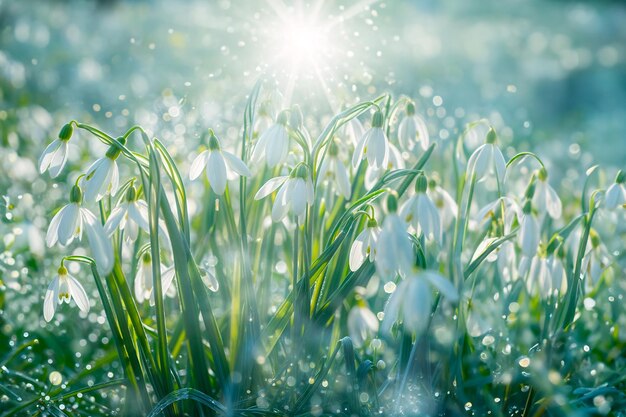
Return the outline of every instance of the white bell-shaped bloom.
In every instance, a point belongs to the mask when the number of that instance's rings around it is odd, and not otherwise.
[[[86,231],[89,244],[91,248],[92,254],[101,273],[107,274],[111,271],[114,261],[113,249],[110,241],[107,236],[101,223],[92,212],[81,206],[82,202],[82,192],[79,187],[75,185],[72,189],[70,196],[70,203],[63,207],[53,218],[49,226],[46,237],[47,246],[51,247],[58,242],[62,246],[67,246],[76,238],[82,239],[83,228]]]
[[[441,226],[441,222],[437,208],[426,193],[427,189],[427,177],[422,173],[417,175],[416,184],[416,193],[407,200],[400,209],[400,217],[407,223],[411,225],[418,235],[423,233],[426,239],[441,243],[442,235]]]
[[[364,183],[367,190],[370,190],[378,181],[386,171],[390,170],[405,169],[405,163],[401,153],[393,144],[389,143],[388,144],[389,151],[387,165],[383,167],[375,168],[369,164],[365,173]]]
[[[422,334],[427,327],[432,309],[433,295],[430,285],[434,286],[445,298],[452,302],[458,301],[458,291],[451,282],[436,272],[428,271],[412,271],[397,287],[387,303],[381,329],[385,333],[389,333],[394,323],[398,321],[402,321],[405,329],[418,335]]]
[[[355,347],[359,348],[362,347],[367,340],[373,337],[377,334],[379,327],[379,322],[375,314],[363,303],[363,305],[357,305],[350,310],[347,321],[348,332]]]
[[[317,181],[318,187],[320,183],[325,182],[332,185],[338,195],[341,195],[344,199],[349,200],[351,195],[351,184],[347,168],[345,166],[339,157],[337,145],[332,140],[329,145],[329,149],[327,154],[321,164],[318,173]]]
[[[497,263],[496,263],[498,271],[504,283],[509,283],[515,281],[518,277],[517,256],[514,243],[510,241],[504,241],[499,248],[497,256]]]
[[[537,251],[540,241],[540,228],[538,223],[530,209],[531,205],[530,201],[527,201],[522,215],[520,221],[520,226],[518,234],[518,243],[521,250],[521,256],[519,270],[520,276],[525,276],[529,269],[532,258],[537,255]]]
[[[204,169],[210,186],[217,195],[222,195],[225,191],[228,180],[236,179],[240,176],[250,177],[252,174],[248,168],[242,160],[233,154],[222,149],[218,138],[214,134],[212,130],[209,130],[209,149],[202,152],[195,158],[191,165],[189,176],[192,181],[199,177]]]
[[[43,311],[44,318],[47,322],[51,321],[58,305],[64,302],[69,304],[71,299],[75,301],[80,310],[84,312],[88,312],[90,308],[89,301],[87,294],[80,282],[70,275],[65,267],[61,265],[56,276],[50,284],[46,292],[44,300]]]
[[[314,188],[310,176],[309,169],[303,164],[298,164],[291,172],[290,176],[281,176],[270,179],[261,187],[255,195],[255,200],[261,199],[271,194],[278,189],[278,191],[272,209],[272,220],[279,223],[289,212],[299,219],[303,220],[307,207],[314,203]]]
[[[115,196],[119,187],[119,169],[116,161],[122,151],[117,144],[113,144],[109,149],[104,157],[98,159],[88,168],[82,184],[86,201],[99,201],[106,195]],[[117,140],[124,146],[126,139],[122,137]]]
[[[526,283],[527,287],[527,291],[531,294],[538,292],[541,298],[547,298],[555,292],[562,294],[567,290],[567,281],[564,267],[560,259],[553,255],[549,256],[535,256],[532,260]]]
[[[494,201],[486,205],[479,210],[476,216],[477,221],[481,223],[501,215],[501,210],[504,210],[504,234],[510,233],[515,220],[521,221],[522,211],[520,205],[513,199],[507,196],[503,196],[498,198]]]
[[[151,306],[155,305],[155,300],[153,291],[154,279],[151,257],[149,253],[145,253],[137,268],[134,281],[134,293],[137,301],[141,303],[149,299]],[[174,266],[167,267],[161,263],[160,265],[161,275],[161,284],[163,294],[167,294],[175,276],[175,271]]]
[[[272,126],[274,122],[271,116],[271,103],[267,102],[263,102],[260,106],[254,121],[253,134],[257,137],[262,134]]]
[[[283,110],[279,115],[274,125],[262,133],[253,150],[251,160],[253,164],[257,164],[264,160],[271,169],[285,160],[289,151],[289,134],[286,127],[288,119],[287,113]]]
[[[358,142],[353,155],[352,164],[355,169],[359,166],[361,160],[366,157],[369,165],[375,169],[379,169],[387,166],[389,155],[389,144],[383,128],[384,117],[381,111],[377,110],[372,117],[372,126],[363,136]]]
[[[397,201],[394,196],[389,196],[388,201],[389,212],[385,218],[376,245],[377,251],[375,261],[377,271],[381,278],[386,281],[391,280],[399,273],[404,274],[412,270],[415,262],[415,255],[412,243],[407,232],[407,225],[400,217],[397,213]]]
[[[558,195],[547,181],[547,171],[542,168],[539,172],[532,201],[533,206],[542,214],[546,213],[554,219],[559,219],[562,214],[562,204]]]
[[[59,137],[52,142],[46,147],[39,160],[39,170],[41,175],[47,170],[52,178],[56,178],[63,169],[67,161],[69,145],[69,141],[73,132],[73,128],[71,124],[64,125],[59,134]]]
[[[438,185],[432,184],[428,189],[427,193],[435,205],[439,213],[443,230],[448,230],[456,218],[458,211],[458,207],[455,200],[452,197],[445,189]]]
[[[486,143],[477,148],[470,157],[468,161],[466,176],[469,182],[473,177],[479,182],[484,180],[489,175],[495,176],[501,186],[504,182],[504,178],[506,171],[506,163],[502,153],[495,144],[497,137],[494,130],[490,129],[487,135]]]
[[[357,271],[368,257],[371,263],[376,261],[377,243],[381,230],[381,229],[377,224],[376,220],[372,218],[368,222],[366,226],[359,234],[356,238],[351,247],[349,258],[349,266],[352,271]]]
[[[415,113],[415,104],[411,102],[406,106],[406,114],[402,119],[398,127],[398,140],[403,149],[410,152],[413,151],[418,142],[423,150],[427,150],[430,143],[429,133],[425,121]]]
[[[615,209],[620,206],[626,206],[626,173],[620,170],[617,175],[614,183],[610,185],[606,191],[604,199],[605,208],[611,210]]]

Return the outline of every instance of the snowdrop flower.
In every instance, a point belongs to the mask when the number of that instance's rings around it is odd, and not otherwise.
[[[622,206],[626,205],[626,188],[624,184],[626,183],[626,173],[620,170],[618,173],[614,182],[606,191],[605,198],[605,207],[610,210],[616,209],[618,206]]]
[[[273,221],[278,223],[290,212],[302,221],[308,205],[312,205],[314,201],[314,190],[308,167],[301,163],[293,168],[289,176],[281,176],[270,179],[259,189],[255,196],[255,200],[259,200],[271,194],[276,190],[279,189],[273,204],[271,217]]]
[[[525,276],[530,266],[531,259],[536,256],[538,247],[540,242],[540,229],[537,221],[531,212],[531,201],[527,200],[525,204],[521,218],[518,239],[518,243],[521,249],[521,257],[519,269],[519,273],[521,276]]]
[[[258,113],[254,123],[253,132],[256,136],[263,134],[267,130],[271,127],[273,123],[273,119],[270,115],[270,111],[271,105],[269,102],[263,102],[259,107]]]
[[[409,102],[406,107],[406,114],[401,121],[398,128],[398,138],[401,146],[407,151],[412,151],[418,141],[423,150],[427,150],[429,145],[429,135],[425,121],[415,113],[415,106],[413,102]]]
[[[189,176],[192,181],[198,178],[204,169],[210,186],[217,195],[222,195],[225,191],[228,180],[233,180],[240,176],[250,177],[252,174],[243,161],[232,153],[222,150],[219,139],[215,136],[214,132],[210,128],[209,133],[209,149],[202,152],[195,158],[191,165]]]
[[[118,190],[119,184],[119,172],[116,160],[119,156],[122,150],[115,144],[111,145],[105,156],[97,160],[88,168],[83,182],[83,186],[86,200],[91,201],[98,201],[108,194],[114,196]],[[121,137],[117,139],[123,146],[126,142],[125,138]]]
[[[587,274],[588,278],[586,284],[587,289],[590,290],[598,284],[603,273],[611,265],[611,259],[607,248],[601,241],[600,237],[594,229],[591,229],[589,241],[590,247],[584,257],[582,266],[583,272]],[[580,242],[580,236],[579,234],[577,241]],[[575,255],[578,252],[574,252]]]
[[[141,303],[149,299],[151,307],[155,305],[155,300],[153,290],[153,273],[151,256],[147,251],[143,256],[141,262],[136,271],[134,283],[134,291],[137,301]],[[175,276],[175,271],[174,266],[166,267],[160,263],[162,290],[163,294],[167,293],[172,283]]]
[[[389,149],[389,155],[387,165],[383,167],[375,168],[369,164],[365,173],[364,183],[367,190],[370,190],[378,181],[383,174],[386,170],[405,169],[405,163],[401,153],[393,144],[389,143],[388,145]]]
[[[495,175],[499,185],[503,184],[506,168],[506,164],[502,152],[495,144],[497,137],[494,129],[490,128],[486,138],[486,142],[475,150],[468,160],[466,178],[470,180],[475,177],[476,181],[481,181],[486,179],[487,175]]]
[[[532,198],[532,204],[541,214],[546,213],[554,219],[560,219],[562,212],[562,204],[558,195],[555,191],[549,184],[547,181],[547,172],[543,167],[539,171],[537,176],[538,180],[536,184],[534,194]]]
[[[369,165],[376,169],[387,166],[389,155],[389,147],[388,140],[384,132],[383,127],[384,118],[381,111],[377,109],[372,118],[372,126],[361,138],[357,144],[353,155],[352,164],[355,169],[358,168],[360,162],[364,156],[367,158]]]
[[[397,213],[397,201],[394,195],[390,195],[387,201],[388,213],[385,219],[376,244],[376,250],[375,261],[378,274],[385,280],[392,280],[399,272],[404,274],[412,270],[415,262],[415,255],[412,243],[407,232],[407,226]]]
[[[441,222],[437,208],[426,193],[428,184],[427,178],[423,173],[419,173],[416,179],[415,194],[404,203],[400,210],[400,217],[406,222],[411,225],[418,235],[423,233],[426,239],[435,241],[441,243],[442,236],[441,229]]]
[[[389,333],[394,323],[401,320],[405,329],[419,335],[425,331],[431,314],[433,298],[430,285],[434,286],[445,298],[452,302],[458,301],[458,292],[451,282],[436,272],[427,270],[418,272],[413,271],[398,285],[387,303],[381,329],[385,333]]]
[[[317,181],[318,186],[323,181],[330,183],[332,183],[337,194],[348,200],[351,194],[351,185],[347,169],[339,157],[337,144],[331,140],[327,154],[321,164],[319,169]]]
[[[64,125],[57,138],[46,147],[39,160],[39,170],[41,175],[47,170],[52,178],[56,178],[63,169],[67,161],[69,141],[73,133],[73,128],[71,123]]]
[[[83,286],[72,276],[68,272],[62,263],[58,270],[58,273],[50,284],[46,292],[44,300],[43,311],[44,318],[46,322],[50,322],[54,315],[57,306],[65,302],[69,304],[71,299],[75,301],[80,310],[86,313],[90,310],[89,300]]]
[[[349,258],[349,266],[351,271],[357,271],[365,261],[365,260],[369,258],[370,262],[376,261],[377,243],[381,230],[374,218],[370,218],[366,226],[359,234],[356,238],[351,247]]]
[[[349,335],[353,342],[355,347],[359,348],[363,346],[366,340],[367,340],[377,333],[379,328],[379,323],[375,314],[367,307],[363,301],[359,300],[359,304],[351,309],[348,315],[347,324]]]
[[[458,209],[456,202],[448,192],[433,180],[429,181],[428,195],[437,208],[441,222],[442,227],[445,231],[451,226],[457,215]]]
[[[528,292],[532,294],[536,289],[542,298],[548,298],[555,291],[562,295],[567,289],[567,281],[564,267],[561,260],[553,254],[548,256],[544,255],[533,258],[526,283]]]
[[[359,119],[358,120],[356,117],[349,120],[344,126],[344,133],[347,137],[350,142],[356,148],[359,141],[365,134],[365,129]]]
[[[251,160],[255,164],[259,163],[264,159],[268,166],[272,168],[285,160],[289,150],[289,135],[286,127],[288,120],[288,115],[286,111],[282,111],[278,116],[275,124],[261,134],[252,153]]]
[[[510,241],[506,241],[501,244],[498,251],[496,264],[499,273],[505,283],[510,283],[518,279],[517,261],[517,257],[514,243]]]
[[[114,259],[113,248],[100,222],[92,212],[82,206],[82,191],[78,185],[74,185],[70,194],[70,203],[63,207],[53,218],[47,231],[46,240],[47,246],[51,247],[58,242],[62,246],[67,246],[77,237],[82,240],[83,229],[86,231],[89,244],[91,248],[93,256],[100,272],[106,274],[110,272],[113,266]]]
[[[104,231],[109,238],[118,228],[126,231],[126,236],[131,242],[137,239],[139,228],[143,229],[146,233],[150,233],[149,225],[148,208],[147,203],[143,200],[138,199],[135,187],[131,185],[126,194],[125,201],[112,210],[104,226]]]

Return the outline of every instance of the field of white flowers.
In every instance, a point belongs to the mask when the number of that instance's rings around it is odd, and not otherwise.
[[[189,17],[192,28],[207,6],[189,5],[190,17],[167,7],[146,17],[144,3],[109,6],[113,10],[55,5],[38,11],[0,2],[0,18],[10,28],[0,33],[0,99],[0,416],[323,416],[626,416],[626,345],[625,274],[626,167],[616,144],[614,158],[599,162],[562,130],[551,143],[516,139],[532,124],[508,125],[497,108],[446,110],[443,97],[418,81],[390,82],[390,73],[376,75],[375,49],[362,48],[355,32],[396,22],[384,3],[364,2],[311,22],[277,1],[259,15],[278,15],[284,30],[274,33],[263,25],[250,36],[279,44],[273,55],[260,58],[215,47],[219,33],[237,33],[237,26],[211,26],[200,46],[181,47],[189,33],[172,29]],[[170,65],[185,93],[165,87],[153,99],[149,89],[159,83],[149,69],[168,60],[137,58],[152,51],[183,60],[205,48],[229,59],[205,78],[186,72],[181,60]],[[93,59],[107,54],[111,67],[141,65],[125,95],[119,87],[128,81]],[[109,42],[71,19],[99,15],[113,34]],[[359,69],[328,66],[342,56],[353,57],[355,50],[363,56]],[[168,47],[150,41],[153,18],[169,37]],[[142,44],[142,52],[120,52],[116,39],[130,34],[130,45]],[[234,3],[220,2],[223,21],[238,21]],[[67,64],[65,54],[83,55],[77,68]],[[67,65],[77,71],[76,81],[59,69]],[[341,32],[343,44],[333,45],[332,32]],[[136,18],[138,30],[122,31]],[[506,85],[509,94],[525,85]],[[342,23],[365,13],[365,20]],[[612,49],[597,58],[609,60]]]

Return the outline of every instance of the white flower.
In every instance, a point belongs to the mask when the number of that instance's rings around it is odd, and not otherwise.
[[[517,263],[517,257],[514,243],[510,241],[504,241],[499,248],[497,256],[497,267],[501,277],[505,283],[512,282],[518,278]]]
[[[532,200],[533,207],[534,207],[541,213],[548,213],[548,215],[554,219],[560,219],[562,212],[562,204],[558,195],[555,191],[549,184],[547,181],[547,174],[546,170],[542,168],[539,172],[538,179]]]
[[[626,205],[626,188],[624,184],[626,181],[626,174],[620,170],[618,173],[614,183],[606,190],[604,201],[605,201],[605,207],[610,210],[612,210],[620,206]]]
[[[271,107],[271,103],[265,102],[260,105],[254,124],[253,131],[255,135],[260,135],[272,126],[273,120],[270,115]]]
[[[520,221],[520,225],[518,237],[518,243],[521,249],[521,257],[519,269],[519,274],[524,277],[530,266],[531,259],[536,256],[540,240],[540,230],[539,225],[534,217],[530,212],[530,201],[527,201],[525,208]]]
[[[567,281],[564,267],[560,259],[553,255],[547,256],[538,256],[533,258],[530,268],[529,274],[526,282],[527,286],[527,291],[532,294],[536,288],[542,298],[547,298],[555,291],[562,294],[567,290]]]
[[[147,300],[150,300],[150,305],[155,306],[155,300],[153,290],[153,282],[154,280],[151,257],[149,253],[145,253],[137,269],[134,282],[134,291],[137,301],[141,303]],[[160,263],[162,290],[163,294],[167,293],[175,276],[175,266],[167,267]]]
[[[387,162],[389,157],[389,147],[388,140],[383,129],[383,115],[381,111],[377,110],[374,114],[372,120],[372,126],[362,137],[357,144],[355,151],[353,155],[352,164],[355,169],[358,168],[360,162],[364,156],[367,158],[368,162],[373,168],[378,169],[387,166]]]
[[[42,154],[39,160],[39,170],[41,175],[47,170],[48,170],[52,178],[57,177],[63,169],[67,161],[69,142],[73,132],[73,128],[71,124],[65,124],[60,132],[58,139],[56,139],[48,145]]]
[[[295,216],[302,220],[308,205],[314,204],[314,190],[310,175],[309,170],[304,164],[300,164],[294,168],[289,176],[281,176],[270,179],[259,189],[254,198],[258,200],[267,196],[279,189],[272,208],[272,221],[279,222],[290,212]]]
[[[48,323],[53,317],[57,306],[64,302],[69,304],[72,298],[81,311],[88,312],[90,308],[88,297],[83,287],[74,277],[70,275],[65,267],[62,265],[58,270],[58,274],[50,284],[46,292],[44,300],[43,311],[44,318]]]
[[[390,280],[394,278],[398,272],[405,273],[412,270],[415,262],[415,255],[412,243],[407,232],[407,225],[401,219],[396,212],[397,202],[394,196],[390,196],[388,200],[389,213],[384,220],[376,245],[376,257],[375,261],[378,274],[385,280]]]
[[[438,185],[435,185],[428,188],[428,194],[438,210],[441,221],[442,227],[445,231],[451,226],[457,215],[458,209],[456,202],[446,190]]]
[[[510,233],[513,224],[516,218],[519,222],[521,218],[522,212],[520,205],[513,199],[505,196],[503,196],[488,204],[479,210],[477,217],[478,221],[482,223],[487,220],[495,217],[499,210],[504,209],[504,234]]]
[[[264,159],[269,167],[272,168],[285,160],[289,151],[289,135],[286,128],[287,120],[287,114],[284,110],[279,115],[275,124],[262,133],[254,148],[251,158],[253,164],[259,163]]]
[[[399,320],[403,321],[405,329],[419,335],[426,329],[431,313],[433,297],[429,284],[433,286],[446,298],[452,302],[458,301],[458,292],[452,283],[434,271],[423,271],[417,272],[413,271],[399,284],[391,296],[385,308],[385,312],[381,330],[385,333],[389,333],[393,324]]]
[[[317,182],[318,186],[323,181],[334,184],[335,191],[347,200],[349,200],[351,193],[351,184],[347,169],[339,157],[337,145],[332,140],[329,145],[329,149],[327,154],[321,164],[318,173]]]
[[[118,190],[119,184],[119,172],[116,160],[121,151],[115,144],[110,147],[105,156],[97,160],[87,169],[85,177],[83,181],[83,185],[86,201],[98,201],[108,194],[114,196]],[[125,145],[125,138],[119,138],[118,141]]]
[[[426,193],[427,187],[427,177],[422,173],[417,175],[416,184],[416,193],[405,202],[400,210],[400,217],[406,222],[411,225],[418,235],[422,232],[426,239],[435,241],[440,244],[442,237],[441,226],[441,222],[438,211],[434,203],[430,199]]]
[[[92,253],[100,272],[107,274],[110,272],[113,266],[114,258],[113,249],[111,243],[107,237],[101,224],[94,214],[87,209],[81,206],[82,200],[82,193],[79,187],[75,185],[72,189],[70,196],[70,203],[63,207],[53,218],[47,231],[46,240],[47,246],[51,247],[58,242],[62,246],[67,246],[77,237],[82,240],[82,235],[83,229],[87,232],[87,236]]]
[[[398,128],[398,137],[400,144],[405,150],[409,151],[413,150],[418,141],[423,150],[427,150],[430,142],[428,130],[425,121],[415,113],[415,105],[411,101],[406,108],[406,114],[401,121]]]
[[[378,332],[379,324],[377,317],[369,308],[364,305],[357,305],[350,310],[347,321],[348,332],[355,347],[359,348],[363,346],[366,340],[373,336]]]
[[[378,181],[383,174],[386,170],[404,169],[405,165],[404,160],[399,150],[392,144],[388,143],[389,152],[388,157],[387,165],[383,167],[375,168],[369,164],[365,173],[364,183],[367,190],[370,190]]]
[[[495,143],[497,137],[494,130],[490,129],[487,135],[486,143],[477,148],[470,157],[468,161],[466,177],[469,181],[475,176],[477,181],[485,180],[488,174],[496,176],[499,185],[503,184],[506,168],[506,163],[502,153]]]
[[[366,226],[359,234],[356,238],[351,247],[349,258],[349,264],[351,271],[357,271],[369,256],[370,263],[376,261],[377,243],[381,230],[381,229],[377,224],[376,220],[372,218],[368,222]]]
[[[351,118],[344,126],[344,133],[348,138],[350,142],[356,148],[358,142],[365,134],[365,130],[361,122],[356,118]]]
[[[209,149],[202,152],[195,158],[191,165],[189,177],[192,181],[199,177],[203,170],[205,170],[207,178],[212,189],[217,195],[221,195],[225,192],[227,181],[235,179],[239,176],[244,176],[249,177],[252,175],[250,171],[243,161],[232,153],[222,150],[220,144],[219,140],[214,134],[212,130],[209,130]]]

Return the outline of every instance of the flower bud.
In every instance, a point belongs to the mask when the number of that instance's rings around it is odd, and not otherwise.
[[[425,193],[427,189],[428,185],[428,181],[426,176],[421,171],[417,176],[415,186],[415,191],[418,193]]]
[[[537,175],[540,181],[544,182],[547,180],[548,176],[547,170],[543,167],[539,169]]]
[[[67,275],[68,273],[68,272],[66,268],[63,264],[61,264],[57,271],[59,276]]]
[[[621,184],[626,183],[626,173],[625,173],[621,170],[619,170],[616,176],[615,183]]]
[[[73,203],[81,203],[82,201],[82,192],[81,188],[77,185],[74,185],[71,190],[70,193],[70,202]]]
[[[407,104],[406,109],[406,114],[409,116],[413,116],[415,113],[415,104],[411,101]]]
[[[529,214],[531,213],[532,207],[532,203],[530,199],[527,199],[524,204],[523,209],[523,213],[528,215]]]
[[[288,112],[285,110],[284,110],[280,112],[277,118],[276,123],[286,126],[288,123],[289,119]]]
[[[331,140],[329,144],[329,147],[328,152],[329,156],[337,156],[339,150],[337,145],[335,141],[333,140]]]
[[[367,225],[368,228],[372,228],[377,227],[378,224],[375,218],[374,219],[373,217],[368,220]]]
[[[397,199],[395,195],[393,193],[388,195],[387,200],[387,209],[389,213],[393,213],[397,211],[398,205]]]
[[[495,144],[495,143],[497,140],[497,135],[493,127],[490,127],[486,137],[486,143],[491,144]]]
[[[208,148],[211,150],[219,150],[220,148],[220,144],[219,140],[215,135],[213,130],[209,128],[209,133]]]
[[[137,195],[135,187],[132,184],[128,189],[126,193],[126,201],[131,202],[135,201]]]
[[[291,116],[289,122],[290,125],[295,129],[301,129],[303,126],[303,115],[301,109],[299,105],[295,104],[291,109]]]
[[[115,143],[111,145],[106,154],[106,156],[110,159],[114,160],[118,157],[122,150],[117,143]],[[123,137],[119,137],[117,140],[121,145],[125,145],[127,140]]]

